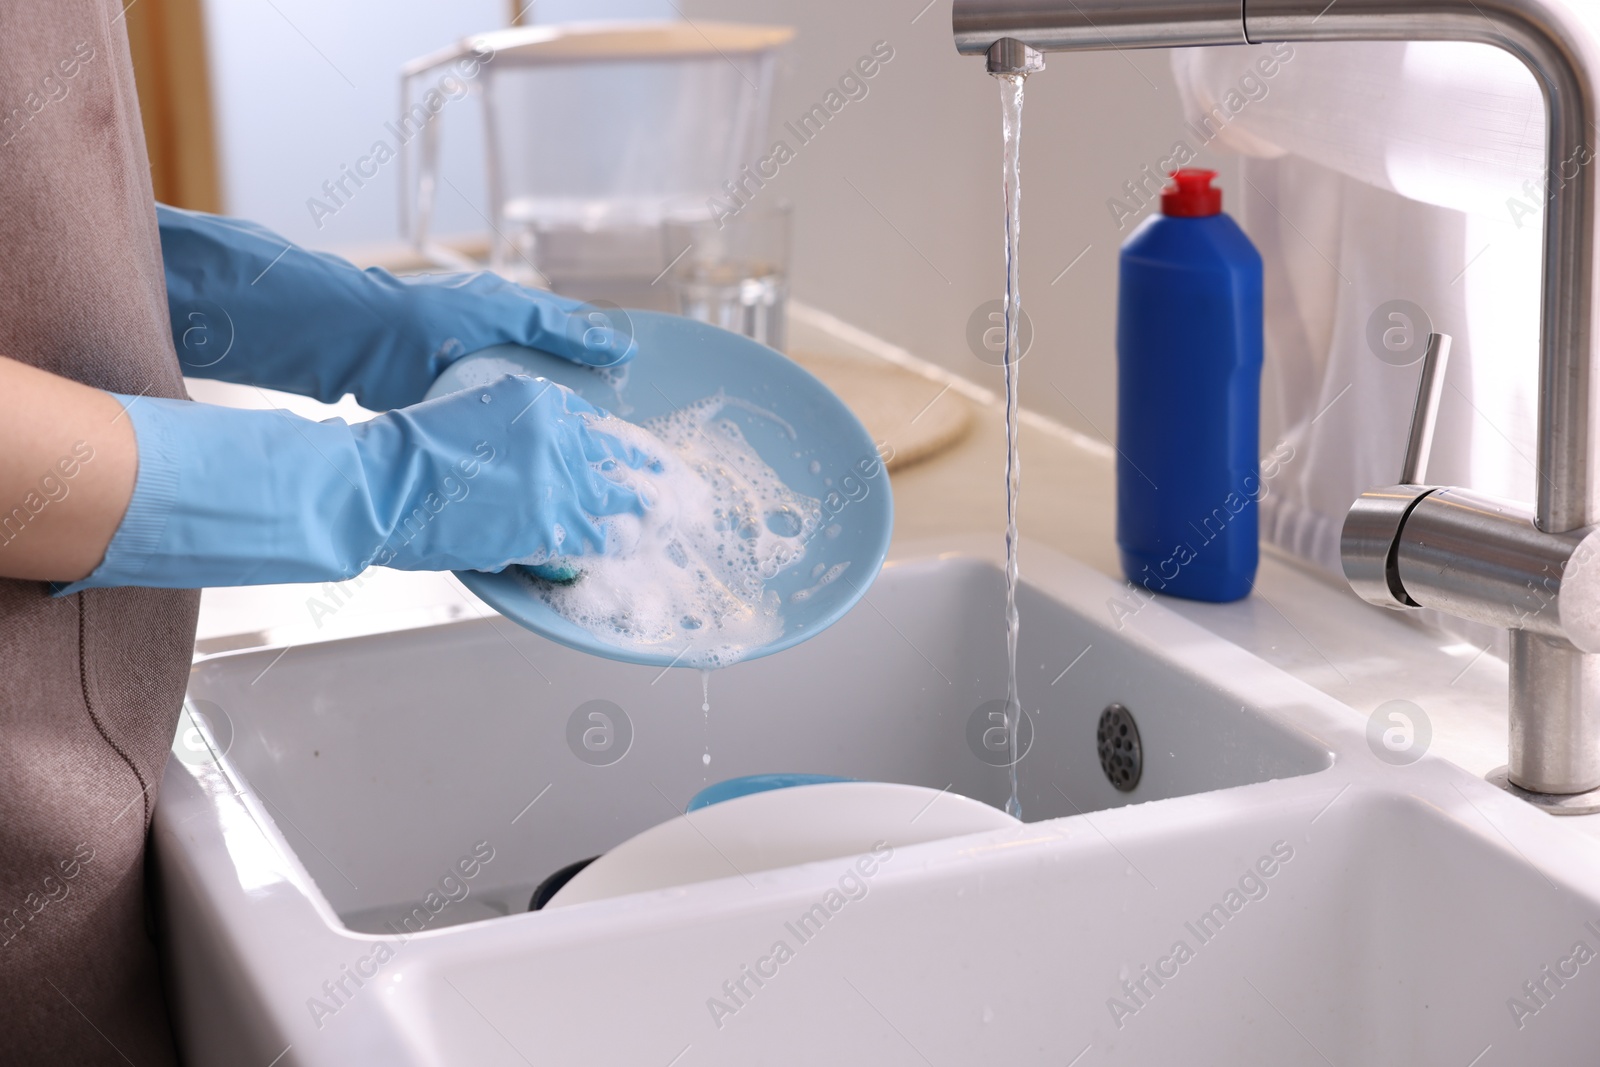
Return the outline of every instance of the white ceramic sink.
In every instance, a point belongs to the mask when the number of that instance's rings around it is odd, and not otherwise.
[[[799,648],[714,675],[706,717],[697,673],[623,666],[574,653],[499,621],[468,621],[310,645],[229,652],[197,663],[190,696],[217,724],[220,759],[190,746],[169,767],[155,826],[182,1039],[191,1063],[355,1064],[1094,1063],[1364,1064],[1591,1063],[1599,1034],[1600,962],[1574,962],[1577,942],[1600,954],[1600,846],[1436,758],[1394,768],[1367,750],[1363,717],[1153,603],[1119,626],[1107,603],[1126,589],[1073,561],[1026,545],[1021,690],[1036,736],[1020,766],[1025,827],[894,848],[864,876],[852,857],[526,914],[528,896],[546,875],[674,816],[702,785],[749,772],[798,771],[913,783],[1002,804],[1009,776],[970,743],[974,712],[1005,693],[1000,570],[981,553],[906,552],[844,621]],[[1096,722],[1112,701],[1129,708],[1143,737],[1144,776],[1131,794],[1112,787],[1096,755]],[[623,758],[583,747],[585,722],[618,738],[632,732]],[[827,919],[795,926],[819,902]],[[1522,987],[1543,980],[1542,1004]]]

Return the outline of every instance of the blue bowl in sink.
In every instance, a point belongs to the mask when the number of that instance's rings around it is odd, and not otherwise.
[[[596,406],[635,423],[669,413],[721,392],[745,406],[725,409],[752,447],[790,489],[822,501],[821,533],[810,540],[803,558],[766,583],[781,598],[783,630],[776,639],[745,654],[749,660],[793,646],[837,621],[856,603],[877,576],[889,548],[893,512],[889,478],[876,446],[858,419],[822,382],[780,353],[742,336],[696,321],[658,311],[607,311],[614,327],[629,330],[638,342],[638,356],[624,367],[591,369],[539,351],[511,345],[497,346],[463,357],[446,370],[429,389],[428,398],[483,385],[511,373],[532,374],[566,386]],[[536,579],[515,565],[499,573],[456,572],[466,586],[507,618],[568,647],[621,661],[663,666],[675,664],[682,650],[638,650],[610,644],[559,615],[538,596]],[[817,576],[831,572],[838,577],[821,585]]]

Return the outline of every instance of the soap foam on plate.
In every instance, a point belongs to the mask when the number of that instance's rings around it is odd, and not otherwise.
[[[789,489],[757,453],[725,410],[733,405],[770,418],[793,436],[793,429],[770,414],[719,393],[637,425],[609,415],[589,418],[592,429],[612,435],[654,461],[637,471],[616,463],[602,473],[637,490],[646,504],[643,516],[621,515],[596,520],[607,531],[608,551],[603,555],[534,560],[542,569],[575,570],[580,576],[568,585],[528,578],[538,597],[564,618],[609,643],[632,650],[670,653],[684,666],[707,668],[725,667],[782,635],[784,626],[779,595],[765,583],[804,557],[807,543],[821,525],[821,502]]]

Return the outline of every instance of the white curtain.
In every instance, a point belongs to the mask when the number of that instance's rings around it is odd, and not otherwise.
[[[1270,541],[1339,575],[1338,540],[1345,513],[1360,491],[1398,481],[1419,367],[1380,357],[1369,343],[1369,319],[1391,300],[1411,301],[1454,342],[1428,480],[1528,502],[1533,499],[1544,186],[1544,107],[1534,79],[1514,58],[1489,46],[1441,43],[1296,45],[1268,80],[1255,65],[1270,46],[1181,50],[1174,54],[1174,71],[1191,120],[1222,125],[1212,145],[1243,154],[1241,200],[1229,208],[1262,252],[1266,270],[1266,367],[1263,386],[1263,452],[1284,440],[1295,450],[1262,503],[1263,534]]]

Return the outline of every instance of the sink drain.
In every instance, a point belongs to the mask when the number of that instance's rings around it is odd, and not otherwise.
[[[1105,708],[1098,721],[1097,730],[1098,753],[1103,772],[1117,790],[1130,793],[1139,783],[1142,772],[1142,748],[1138,728],[1131,712],[1120,703],[1112,703]]]

